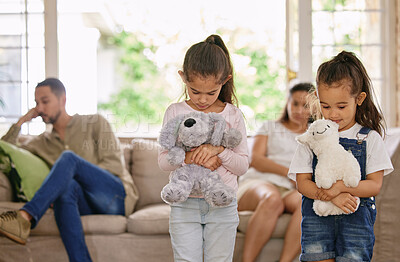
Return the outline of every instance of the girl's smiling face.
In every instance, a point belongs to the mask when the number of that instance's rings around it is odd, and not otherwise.
[[[350,94],[351,88],[351,81],[347,80],[341,80],[343,81],[336,82],[329,85],[322,83],[318,86],[318,95],[320,102],[322,113],[325,119],[331,120],[335,122],[339,125],[339,131],[343,131],[348,129],[352,127],[356,122],[355,118],[357,107],[357,105],[361,105],[367,95],[363,92],[356,97]]]

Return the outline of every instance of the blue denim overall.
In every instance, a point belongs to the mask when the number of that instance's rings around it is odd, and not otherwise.
[[[336,262],[341,261],[371,261],[375,239],[373,230],[376,214],[375,198],[361,198],[359,208],[353,214],[333,215],[324,217],[316,215],[313,209],[313,200],[303,196],[302,203],[302,219],[301,228],[302,232],[301,243],[302,249],[300,257],[300,261],[314,261],[335,258]],[[363,127],[357,135],[357,139],[340,138],[340,143],[346,150],[350,150],[360,164],[361,176],[361,180],[366,180],[366,143],[365,139],[371,129]],[[317,163],[317,159],[314,154],[312,180],[315,181],[314,171]]]

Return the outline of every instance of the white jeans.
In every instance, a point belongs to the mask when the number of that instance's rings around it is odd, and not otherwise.
[[[171,205],[171,210],[169,228],[175,261],[199,262],[203,262],[203,254],[204,256],[204,262],[217,262],[232,261],[235,243],[237,228],[239,221],[236,198],[230,205],[223,207],[210,207],[208,203],[202,198],[189,198],[183,203]]]

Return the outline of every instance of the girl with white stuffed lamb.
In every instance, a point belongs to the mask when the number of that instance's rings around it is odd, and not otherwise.
[[[195,44],[189,48],[184,58],[183,69],[179,74],[186,86],[185,93],[187,100],[182,102],[172,104],[166,110],[163,121],[163,126],[171,119],[180,114],[184,114],[195,111],[199,111],[207,113],[214,112],[222,116],[226,121],[228,127],[239,130],[243,138],[238,146],[233,149],[228,149],[221,146],[213,146],[209,144],[202,145],[191,151],[186,153],[185,163],[177,166],[170,165],[167,159],[167,150],[160,150],[158,159],[160,168],[167,171],[172,171],[182,165],[194,163],[208,168],[212,171],[216,170],[225,184],[237,191],[238,186],[237,178],[248,170],[249,162],[245,124],[241,111],[235,106],[236,100],[233,78],[233,69],[228,51],[222,39],[217,35],[211,35],[205,41]],[[232,261],[237,229],[239,222],[236,199],[229,205],[222,207],[213,207],[208,204],[203,197],[191,196],[184,202],[171,205],[171,210],[169,228],[175,261],[204,261],[223,261]]]
[[[371,81],[361,61],[351,52],[343,51],[332,59],[320,65],[316,76],[317,89],[315,93],[321,109],[323,117],[337,123],[339,127],[340,144],[347,150],[351,151],[360,164],[361,180],[356,187],[346,187],[342,180],[336,181],[330,189],[317,188],[314,178],[314,174],[316,162],[310,149],[304,145],[299,145],[293,158],[289,170],[289,177],[296,181],[298,190],[303,195],[302,208],[301,243],[302,249],[300,257],[300,261],[371,261],[375,239],[373,230],[376,214],[375,197],[379,192],[382,186],[383,176],[389,174],[393,169],[392,165],[381,136],[384,132],[383,116],[373,102]],[[341,215],[317,216],[313,210],[313,200],[331,201],[346,213]],[[360,198],[360,205],[357,210],[356,196]]]

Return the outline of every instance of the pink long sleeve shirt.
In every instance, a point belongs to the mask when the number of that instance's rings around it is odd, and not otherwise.
[[[243,175],[248,170],[249,164],[249,157],[248,153],[246,129],[242,113],[238,108],[231,104],[227,103],[223,111],[219,113],[227,122],[227,128],[234,128],[240,131],[242,135],[241,143],[233,149],[226,149],[217,156],[222,160],[222,165],[216,170],[219,174],[223,182],[237,191],[238,186],[237,177]],[[168,107],[165,113],[163,121],[163,126],[171,119],[180,114],[184,114],[196,111],[188,105],[185,101],[182,102],[173,104]],[[167,150],[161,149],[158,156],[158,164],[161,169],[167,171],[172,171],[179,167],[170,165],[166,159]]]

